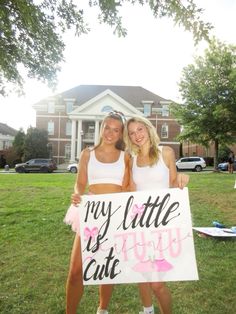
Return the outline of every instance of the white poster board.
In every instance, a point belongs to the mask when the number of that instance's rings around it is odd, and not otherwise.
[[[147,282],[160,281],[174,281],[197,280],[198,278],[193,239],[188,189],[165,189],[157,191],[150,191],[93,195],[84,195],[79,207],[80,215],[81,244],[83,265],[83,279],[85,285],[97,284]]]
[[[229,228],[225,228],[209,227],[194,227],[193,230],[195,230],[201,234],[210,235],[208,236],[217,237],[221,237],[226,238],[224,237],[236,238],[236,233]]]

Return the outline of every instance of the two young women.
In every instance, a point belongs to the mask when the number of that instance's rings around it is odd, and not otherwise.
[[[96,194],[113,193],[135,190],[141,190],[157,188],[178,187],[182,188],[188,183],[188,176],[183,175],[177,176],[175,164],[175,157],[172,148],[158,146],[160,141],[153,126],[150,121],[144,118],[138,117],[130,119],[125,126],[124,117],[120,112],[112,112],[102,121],[99,144],[92,149],[85,149],[81,154],[77,178],[75,185],[74,194],[72,194],[72,203],[77,205],[80,201],[80,196],[84,194],[88,184],[88,193]],[[80,246],[80,236],[78,228],[72,249],[70,267],[67,281],[66,310],[66,314],[75,314],[78,305],[83,295],[82,266],[82,260]],[[151,288],[158,299],[160,309],[162,314],[167,314],[171,313],[171,295],[164,283],[143,283],[139,285],[141,299],[144,307],[144,313],[154,313],[152,302]],[[110,298],[112,293],[113,285],[103,285],[99,286],[100,298],[97,314],[106,314]],[[129,151],[135,157],[131,159],[129,154],[123,151],[123,133],[125,128],[124,137]],[[69,211],[64,221],[72,224],[75,216]],[[145,173],[145,182],[143,182],[143,173]],[[149,180],[147,177],[148,172]]]

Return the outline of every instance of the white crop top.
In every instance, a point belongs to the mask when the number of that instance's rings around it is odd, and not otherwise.
[[[133,164],[132,168],[133,180],[136,185],[136,187],[137,191],[146,190],[153,190],[160,189],[169,188],[169,169],[164,162],[162,156],[162,146],[159,146],[160,153],[159,156],[157,163],[152,166],[145,166],[141,167],[137,166],[137,156],[133,156]]]
[[[125,162],[124,155],[125,157],[124,151],[120,151],[120,155],[118,160],[112,163],[104,163],[97,160],[95,155],[95,151],[93,150],[91,151],[90,152],[90,158],[88,164],[88,181],[89,185],[96,184],[102,184],[102,183],[106,184],[111,184],[122,185],[122,183],[125,171]]]

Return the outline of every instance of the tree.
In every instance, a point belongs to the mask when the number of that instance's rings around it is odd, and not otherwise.
[[[21,163],[22,161],[17,154],[16,149],[15,151],[14,147],[11,147],[7,148],[4,152],[4,154],[6,158],[6,164],[11,167],[15,167],[13,166],[17,163]]]
[[[48,84],[51,88],[56,85],[56,80],[57,74],[60,69],[60,64],[63,60],[63,53],[65,46],[61,35],[68,29],[73,28],[77,36],[90,30],[85,20],[84,11],[78,8],[75,4],[80,5],[79,1],[67,0],[18,0],[0,0],[0,95],[7,95],[7,83],[12,83],[18,92],[23,91],[23,82],[22,72],[25,71],[28,77],[37,79]],[[209,31],[212,27],[209,23],[205,23],[200,19],[202,10],[195,5],[193,0],[185,0],[184,4],[178,0],[167,0],[163,1],[157,0],[89,0],[88,2],[91,7],[98,7],[100,12],[98,18],[101,23],[106,23],[113,27],[115,33],[121,36],[125,36],[127,31],[122,25],[122,21],[119,10],[125,3],[148,5],[156,18],[161,18],[166,16],[172,19],[176,24],[183,25],[185,29],[192,32],[196,43],[203,38],[208,39],[208,35]]]
[[[17,155],[17,156],[21,161],[24,154],[24,146],[25,136],[26,136],[22,128],[21,128],[16,135],[13,142],[13,147]]]
[[[3,153],[3,151],[1,151],[0,160],[0,168],[4,168],[4,167],[6,164],[6,159]]]
[[[48,158],[48,151],[47,147],[48,141],[48,131],[39,129],[31,127],[27,130],[27,133],[25,137],[24,148],[24,160],[26,161],[33,158]]]
[[[235,143],[236,141],[236,74],[236,46],[227,45],[214,39],[210,43],[209,47],[205,52],[204,57],[195,57],[195,64],[189,65],[183,69],[183,77],[179,85],[183,101],[183,105],[175,105],[173,112],[181,125],[183,125],[183,131],[178,138],[181,140],[187,140],[207,146],[211,143],[214,143],[215,152],[214,161],[215,169],[218,162],[218,154],[219,144],[225,145]]]
[[[231,150],[230,148],[224,145],[221,145],[219,148],[219,154],[218,156],[219,162],[227,162],[228,160],[229,154]]]

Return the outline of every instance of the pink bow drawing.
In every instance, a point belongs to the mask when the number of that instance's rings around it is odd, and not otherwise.
[[[95,237],[98,233],[98,228],[96,227],[92,227],[94,228],[90,229],[87,227],[85,227],[84,232],[85,240],[89,240],[90,236],[91,237],[93,241]]]
[[[141,216],[144,210],[144,205],[138,206],[138,204],[134,204],[131,215],[131,218],[134,218],[137,214],[137,216]]]
[[[155,259],[154,260],[150,260],[142,261],[133,266],[134,271],[143,273],[152,272],[167,272],[173,269],[175,267],[165,259],[159,259],[161,260]]]

